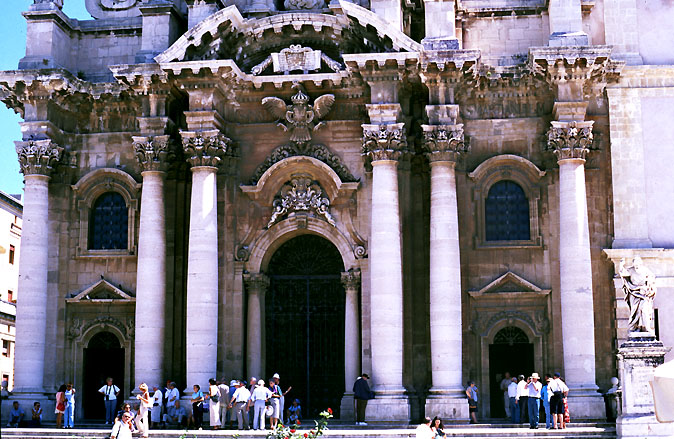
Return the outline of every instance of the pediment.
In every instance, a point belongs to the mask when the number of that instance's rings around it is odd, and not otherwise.
[[[484,297],[502,298],[505,297],[532,297],[545,296],[550,293],[550,289],[544,289],[536,285],[511,271],[508,271],[492,281],[478,290],[472,290],[468,292],[473,298]]]
[[[102,278],[102,279],[86,288],[82,292],[78,293],[73,297],[66,299],[66,303],[98,303],[121,302],[135,302],[135,298],[109,282]]]

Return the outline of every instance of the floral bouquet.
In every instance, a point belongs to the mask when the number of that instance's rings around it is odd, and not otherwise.
[[[327,410],[320,413],[318,420],[314,420],[316,426],[307,432],[305,431],[301,432],[297,430],[302,423],[298,420],[293,424],[289,426],[286,426],[279,422],[274,430],[273,430],[267,434],[267,439],[315,439],[323,434],[324,431],[328,430],[327,424],[329,419],[333,417],[333,412],[331,408],[328,408]]]

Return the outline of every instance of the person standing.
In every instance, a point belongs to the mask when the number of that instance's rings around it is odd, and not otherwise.
[[[270,417],[270,429],[275,429],[277,424],[280,417],[281,409],[281,400],[283,396],[281,389],[277,382],[280,377],[278,374],[274,374],[270,382],[269,389],[271,392],[271,398],[270,400],[272,409],[272,413]]]
[[[136,396],[140,402],[140,406],[139,408],[137,426],[139,430],[142,438],[147,438],[149,434],[148,416],[148,412],[152,407],[153,401],[150,397],[147,384],[141,383],[139,386],[140,394]]]
[[[249,408],[249,402],[251,394],[242,381],[237,381],[236,385],[236,389],[230,400],[230,408],[234,407],[237,418],[239,430],[249,430],[249,424],[248,414]]]
[[[370,389],[368,384],[369,374],[363,373],[355,382],[353,388],[354,396],[354,400],[356,408],[356,425],[366,426],[365,417],[366,407],[369,400],[374,398],[374,394]]]
[[[524,375],[520,375],[519,378],[517,395],[517,399],[520,411],[520,417],[519,422],[524,423],[528,422],[528,405],[527,407],[528,394],[525,387],[527,383],[524,378]]]
[[[565,428],[564,409],[563,397],[568,393],[568,388],[565,383],[561,380],[561,376],[559,372],[555,372],[553,377],[548,386],[548,391],[552,393],[550,403],[550,410],[553,417],[553,429],[557,429],[559,424],[559,428]]]
[[[157,386],[153,386],[153,391],[152,400],[153,402],[151,410],[151,424],[152,428],[157,428],[161,422],[163,405],[164,398],[162,393]]]
[[[220,411],[219,415],[221,428],[225,428],[229,417],[229,412],[228,407],[230,400],[230,396],[229,387],[225,378],[224,377],[218,382],[219,398],[219,407]]]
[[[415,432],[416,434],[416,439],[434,439],[435,434],[431,427],[431,422],[432,422],[430,417],[425,417],[423,423],[418,426]]]
[[[528,410],[530,429],[537,429],[539,420],[540,401],[542,385],[538,380],[540,378],[538,374],[533,372],[525,387],[528,393]]]
[[[221,425],[220,415],[220,411],[221,397],[219,388],[215,379],[211,378],[209,381],[209,390],[207,396],[206,396],[209,401],[209,424],[213,430],[217,430]]]
[[[112,430],[110,438],[113,439],[132,439],[132,432],[133,430],[131,422],[132,416],[129,412],[125,412],[120,420],[117,420]]]
[[[478,389],[473,380],[468,381],[466,390],[465,392],[468,398],[470,419],[470,424],[477,424],[477,420],[476,416],[478,409],[477,405],[478,401]]]
[[[520,416],[518,403],[517,402],[517,396],[518,386],[516,377],[512,377],[511,381],[508,387],[509,404],[510,408],[511,418],[511,422],[518,425]]]
[[[195,427],[200,430],[202,429],[203,417],[203,405],[204,397],[199,385],[194,384],[193,388],[193,392],[192,396],[190,400],[192,404],[193,411],[192,412],[192,416],[194,423]]]
[[[510,406],[510,402],[508,394],[508,387],[511,382],[510,372],[505,372],[504,377],[500,383],[500,388],[503,393],[504,398],[504,406],[506,418],[511,418]]]
[[[55,412],[56,416],[56,426],[58,429],[62,428],[63,422],[63,416],[65,412],[66,404],[65,396],[66,386],[64,383],[59,388],[55,396],[56,400]]]
[[[254,405],[254,411],[253,430],[265,430],[265,414],[266,404],[272,396],[272,392],[267,388],[266,389],[264,380],[261,379],[257,381],[257,385],[252,394],[250,400]]]
[[[176,406],[176,402],[178,402],[180,395],[179,391],[175,382],[171,382],[168,387],[169,389],[165,397],[167,402],[166,413],[169,416],[173,417],[175,415],[172,413]]]
[[[105,425],[112,424],[114,419],[116,404],[117,397],[120,391],[120,390],[117,386],[113,384],[113,380],[110,376],[106,380],[106,385],[102,386],[98,391],[100,393],[104,396],[106,418]]]
[[[541,402],[543,403],[546,419],[546,429],[552,429],[552,419],[550,409],[550,401],[551,393],[549,390],[549,385],[551,381],[551,376],[548,374],[544,374],[544,382],[543,386],[541,390]]]
[[[64,428],[74,428],[75,401],[75,395],[76,391],[73,387],[72,383],[66,384],[66,390],[64,394],[66,399],[65,418],[65,424]]]

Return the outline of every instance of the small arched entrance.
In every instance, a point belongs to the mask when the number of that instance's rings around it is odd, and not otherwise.
[[[493,343],[489,345],[489,361],[490,413],[492,418],[505,417],[505,402],[503,392],[499,386],[506,372],[512,377],[522,374],[528,377],[534,370],[534,345],[523,330],[514,326],[507,326],[497,332],[494,337]]]
[[[305,234],[293,238],[281,245],[271,257],[267,270],[270,280],[270,285],[265,297],[266,365],[265,369],[270,376],[274,373],[280,373],[283,390],[292,385],[292,390],[286,398],[286,407],[296,398],[300,399],[304,417],[315,417],[319,412],[328,408],[338,411],[344,390],[344,330],[345,294],[340,279],[344,266],[340,252],[330,241],[315,235]]]
[[[105,383],[106,377],[112,377],[115,383],[121,390],[117,400],[122,401],[124,397],[124,369],[125,349],[121,347],[119,339],[112,333],[107,331],[102,331],[93,336],[89,341],[83,353],[83,384],[82,393],[83,415],[85,419],[105,419],[103,397],[97,392]]]

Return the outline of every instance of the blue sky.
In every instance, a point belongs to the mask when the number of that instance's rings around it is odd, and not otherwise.
[[[34,0],[3,0],[3,26],[0,26],[0,41],[3,41],[3,50],[0,56],[0,70],[13,70],[17,68],[19,60],[25,55],[26,35],[26,22],[20,12],[26,11]],[[18,162],[16,156],[14,144],[14,140],[21,140],[21,134],[19,125],[20,117],[11,110],[7,109],[5,105],[0,103],[0,191],[12,194],[21,194],[23,189],[22,176],[19,172]],[[85,19],[91,19],[84,5],[86,0],[64,0],[64,11],[70,18]]]

